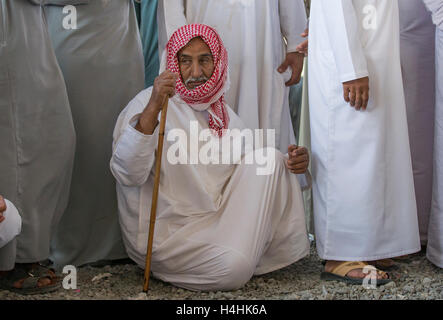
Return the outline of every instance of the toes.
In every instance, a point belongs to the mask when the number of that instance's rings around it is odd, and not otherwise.
[[[40,278],[38,281],[38,287],[44,287],[50,285],[51,285],[52,281],[49,277],[43,277],[45,278]]]
[[[26,279],[21,279],[19,280],[15,282],[14,281],[13,287],[15,287],[17,289],[21,289],[25,280]]]

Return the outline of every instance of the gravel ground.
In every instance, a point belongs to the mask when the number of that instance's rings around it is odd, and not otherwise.
[[[424,253],[419,253],[410,257],[408,261],[397,262],[399,269],[390,274],[397,280],[386,285],[373,289],[366,289],[358,285],[348,285],[338,282],[323,282],[319,277],[323,267],[313,247],[309,256],[292,265],[269,274],[252,278],[242,289],[229,292],[194,292],[178,288],[166,283],[151,278],[149,295],[142,294],[143,271],[134,264],[107,265],[100,267],[85,266],[78,269],[77,290],[69,290],[61,289],[56,292],[39,295],[25,296],[5,291],[0,291],[0,300],[32,300],[36,299],[53,300],[97,300],[151,300],[182,300],[186,299],[199,300],[215,299],[220,300],[314,300],[404,300],[408,299],[417,300],[443,300],[443,270],[432,265],[426,258]]]

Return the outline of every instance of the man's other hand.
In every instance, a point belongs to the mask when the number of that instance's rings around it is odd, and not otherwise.
[[[302,174],[306,172],[308,168],[309,164],[309,154],[307,148],[293,145],[288,146],[288,152],[289,158],[286,163],[288,168],[292,173],[297,174]]]
[[[356,80],[350,81],[343,83],[344,100],[347,102],[358,111],[360,109],[364,111],[367,109],[369,98],[369,77],[357,79]]]
[[[306,39],[306,40],[300,43],[296,48],[297,52],[303,53],[306,57],[308,54],[308,46],[309,44],[308,39]],[[306,38],[308,37],[309,33],[309,29],[307,29],[300,35],[304,38]]]
[[[298,83],[300,81],[303,68],[304,59],[304,55],[303,53],[295,52],[290,52],[292,53],[287,53],[286,58],[279,68],[278,67],[278,72],[282,73],[286,71],[289,66],[291,67],[292,71],[292,75],[289,81],[285,83],[288,87]]]
[[[0,223],[4,221],[5,219],[4,215],[3,217],[3,212],[5,212],[7,208],[6,205],[6,204],[3,197],[0,194]]]

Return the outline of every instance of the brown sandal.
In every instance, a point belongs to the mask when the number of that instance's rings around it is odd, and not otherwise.
[[[25,295],[42,294],[58,290],[62,286],[54,270],[43,266],[39,264],[17,264],[13,270],[6,273],[4,276],[0,277],[0,290],[6,290]],[[39,285],[40,279],[49,279],[50,283],[46,285]],[[20,288],[15,286],[16,282],[21,282]]]
[[[393,271],[398,270],[400,269],[393,259],[392,259],[386,258],[388,259],[382,259],[374,261],[367,261],[364,263],[370,264],[374,266],[378,269],[384,271]]]
[[[374,268],[376,270],[377,274],[382,276],[386,275],[389,277],[386,279],[377,279],[373,281],[378,285],[383,285],[392,281],[390,278],[389,274],[383,271],[376,269],[375,267],[363,262],[345,261],[336,266],[330,273],[325,271],[321,273],[321,279],[328,281],[340,281],[351,284],[356,284],[363,285],[365,278],[353,278],[346,275],[352,270],[358,269],[362,269],[370,267]]]

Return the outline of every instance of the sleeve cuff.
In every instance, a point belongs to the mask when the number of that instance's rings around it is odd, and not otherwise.
[[[340,76],[340,80],[342,83],[359,79],[366,77],[369,77],[369,72],[366,70],[354,73],[343,74],[345,75]]]
[[[152,135],[147,135],[135,129],[135,127],[142,113],[140,113],[133,116],[124,130],[122,135],[118,143],[116,150],[117,155],[121,157],[125,157],[125,155],[133,155],[138,157],[142,157],[150,156],[157,146],[159,131],[159,124],[155,129]]]
[[[297,52],[297,46],[307,39],[300,36],[299,37],[295,37],[292,39],[287,39],[287,45],[286,52],[289,53],[293,52]]]

